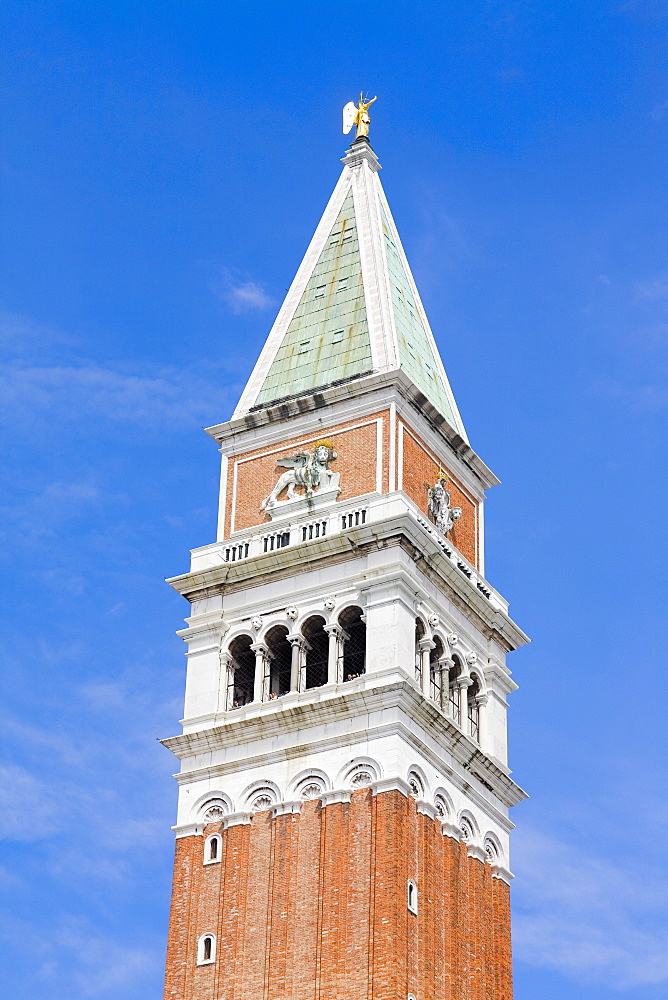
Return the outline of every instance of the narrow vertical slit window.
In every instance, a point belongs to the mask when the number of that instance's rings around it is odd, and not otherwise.
[[[221,839],[219,835],[215,834],[206,839],[204,850],[204,865],[218,863],[221,859]]]
[[[197,949],[197,965],[212,964],[215,960],[216,940],[215,935],[211,933],[205,933],[199,939]]]

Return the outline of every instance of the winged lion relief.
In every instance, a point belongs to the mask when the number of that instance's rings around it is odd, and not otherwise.
[[[329,469],[329,464],[336,460],[337,455],[331,442],[320,441],[315,444],[313,452],[298,452],[289,457],[279,459],[276,464],[280,467],[284,467],[287,471],[281,474],[271,493],[263,500],[260,510],[270,510],[280,503],[298,499],[294,487],[304,487],[304,496],[308,499],[315,494],[333,491],[340,492],[339,484],[340,474]],[[285,489],[287,491],[285,500],[280,502],[279,497]]]

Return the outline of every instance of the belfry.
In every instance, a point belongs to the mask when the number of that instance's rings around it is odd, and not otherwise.
[[[176,849],[165,990],[165,1000],[512,1000],[509,888],[509,809],[526,796],[509,776],[506,742],[507,695],[514,689],[505,655],[528,640],[508,615],[508,604],[484,577],[483,494],[499,481],[471,448],[379,178],[380,164],[368,140],[368,105],[345,109],[359,133],[342,160],[344,168],[231,420],[207,429],[223,454],[217,541],[192,551],[190,572],[168,581],[192,605],[183,637],[188,656],[183,733],[163,742],[180,760]]]

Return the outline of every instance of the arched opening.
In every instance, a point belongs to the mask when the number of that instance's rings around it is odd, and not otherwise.
[[[270,655],[266,659],[265,691],[267,700],[272,700],[289,692],[290,688],[291,666],[292,653],[290,644],[287,638],[288,632],[287,628],[281,625],[276,625],[268,631],[265,640],[266,645],[270,651]]]
[[[424,799],[425,795],[425,790],[423,778],[416,769],[411,769],[408,773],[407,778],[410,790],[410,794],[417,799]]]
[[[230,644],[229,653],[232,659],[228,684],[228,709],[236,709],[253,701],[256,659],[255,654],[250,647],[253,641],[249,635],[237,636]]]
[[[197,964],[205,964],[212,963],[215,958],[215,935],[208,933],[201,936],[198,942],[197,957]]]
[[[418,900],[417,895],[417,886],[413,880],[409,879],[407,885],[407,906],[409,911],[414,914],[417,914],[417,906]]]
[[[425,636],[425,629],[424,624],[420,618],[416,618],[415,623],[415,675],[418,685],[422,687],[422,652],[420,648],[420,642]]]
[[[460,713],[460,696],[461,690],[458,684],[458,678],[460,677],[462,670],[461,664],[456,654],[453,658],[453,665],[449,670],[449,678],[448,689],[449,693],[448,704],[449,714],[455,722],[459,723]]]
[[[362,609],[358,607],[348,607],[342,612],[339,618],[339,624],[347,635],[342,644],[342,668],[340,672],[343,681],[352,680],[365,673],[366,647],[366,626],[362,618]]]
[[[443,644],[440,638],[436,636],[434,639],[435,646],[430,651],[429,670],[430,668],[430,696],[440,707],[442,703],[442,679],[440,662],[444,656],[444,651]]]
[[[324,630],[325,620],[322,616],[313,616],[304,623],[302,633],[307,641],[308,645],[305,658],[305,688],[309,689],[321,686],[327,683],[328,675],[328,665],[329,637]]]
[[[221,857],[221,841],[219,835],[211,835],[205,843],[204,858],[205,864],[214,863],[219,861]]]
[[[481,689],[479,679],[476,674],[472,674],[472,681],[467,690],[467,710],[469,734],[477,743],[479,737],[479,705],[478,698]]]

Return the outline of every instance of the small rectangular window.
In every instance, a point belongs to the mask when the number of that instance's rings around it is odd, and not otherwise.
[[[342,329],[333,332],[332,336],[331,343],[336,344],[342,342],[344,338],[344,330]]]
[[[299,347],[298,354],[304,354],[308,352],[310,347],[310,341],[307,341],[300,343]]]
[[[316,286],[314,296],[317,299],[325,297],[326,285],[322,285],[320,286]]]
[[[344,290],[348,287],[349,279],[347,276],[338,280],[338,284],[337,287],[338,291]]]

